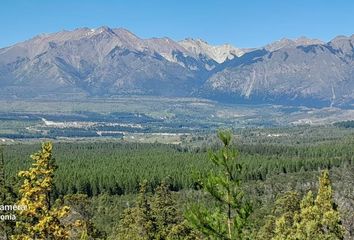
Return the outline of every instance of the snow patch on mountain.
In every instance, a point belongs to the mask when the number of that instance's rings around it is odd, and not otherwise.
[[[242,49],[236,48],[232,46],[229,44],[227,44],[216,46],[209,45],[208,43],[200,39],[196,39],[188,38],[187,39],[180,41],[179,44],[189,51],[197,56],[202,55],[206,56],[214,60],[219,63],[223,63],[224,61],[233,59],[236,55],[238,57],[243,55],[246,52]]]

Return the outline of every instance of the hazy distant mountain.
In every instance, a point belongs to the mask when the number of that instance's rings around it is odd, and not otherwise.
[[[125,94],[143,94],[169,96],[200,96],[222,100],[252,103],[276,103],[321,106],[350,106],[354,98],[354,37],[339,36],[328,43],[303,37],[295,40],[284,39],[270,44],[261,49],[239,49],[227,44],[219,46],[212,46],[201,40],[188,39],[178,42],[168,38],[160,38],[142,39],[125,29],[112,29],[105,26],[96,29],[82,28],[70,31],[39,35],[31,39],[0,50],[0,98],[43,97],[82,97],[95,95],[106,96]]]

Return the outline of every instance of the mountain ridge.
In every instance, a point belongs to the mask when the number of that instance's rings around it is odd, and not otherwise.
[[[326,43],[320,40],[303,37],[296,39],[282,39],[261,48],[247,49],[236,48],[229,44],[214,46],[201,39],[188,38],[181,41],[175,41],[167,37],[142,39],[125,28],[111,28],[105,26],[94,29],[85,28],[38,35],[28,40],[0,49],[0,98],[13,98],[63,95],[74,94],[88,97],[93,95],[106,96],[125,94],[143,94],[165,96],[195,96],[244,103],[272,103],[279,104],[350,107],[354,102],[354,36],[338,36]]]

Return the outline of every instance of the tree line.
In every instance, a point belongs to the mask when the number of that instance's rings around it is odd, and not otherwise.
[[[157,144],[121,143],[107,142],[96,142],[94,143],[56,143],[54,151],[59,168],[56,174],[54,196],[60,196],[79,193],[91,196],[97,196],[101,194],[120,195],[138,192],[140,182],[147,178],[149,190],[155,189],[166,176],[170,177],[171,189],[175,191],[193,188],[197,185],[198,179],[192,172],[196,172],[200,175],[205,175],[210,171],[215,170],[215,166],[208,161],[208,149],[188,148],[180,146]],[[264,144],[244,144],[232,145],[240,151],[240,161],[245,169],[241,174],[242,178],[248,181],[263,180],[275,175],[316,170],[320,168],[330,168],[353,164],[354,150],[349,142],[344,140],[328,144],[291,146]],[[9,176],[8,181],[16,177],[17,172],[28,167],[28,162],[23,159],[36,149],[37,144],[22,144],[20,145],[9,145],[4,148],[5,169]],[[210,149],[216,150],[219,146],[210,146]]]

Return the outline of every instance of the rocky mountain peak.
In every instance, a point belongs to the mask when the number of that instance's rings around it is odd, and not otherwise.
[[[240,56],[244,54],[245,52],[244,50],[237,48],[234,47],[229,44],[220,45],[216,46],[209,45],[207,42],[200,39],[187,38],[187,39],[180,41],[179,44],[189,51],[193,53],[197,56],[201,54],[206,56],[214,60],[219,63],[223,63],[227,60],[231,60],[232,59],[236,56]]]
[[[328,44],[330,46],[334,49],[338,51],[339,51],[339,53],[350,58],[353,57],[354,57],[354,37],[353,35],[349,37],[348,36],[340,35],[331,40]]]
[[[304,46],[311,45],[321,44],[325,43],[320,40],[316,39],[311,39],[303,36],[296,39],[283,38],[265,46],[264,48],[269,51],[275,51],[283,48],[294,47],[302,45]]]

